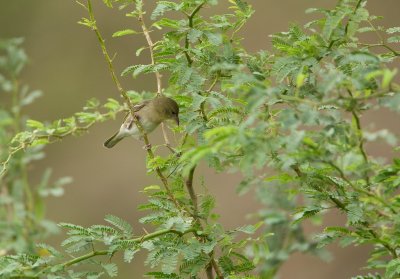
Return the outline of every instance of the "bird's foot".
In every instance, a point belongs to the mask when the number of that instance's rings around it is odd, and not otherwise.
[[[177,154],[179,153],[173,148],[171,146],[169,143],[166,143],[165,145],[171,152],[172,153],[176,155]]]
[[[143,146],[143,149],[147,151],[150,150],[151,150],[152,146],[151,144],[146,144],[148,145]]]

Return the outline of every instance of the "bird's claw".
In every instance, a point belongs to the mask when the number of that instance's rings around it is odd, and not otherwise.
[[[147,151],[150,150],[151,150],[152,146],[151,144],[146,144],[148,145],[143,146],[143,149]]]
[[[177,154],[177,152],[174,148],[173,149],[169,143],[166,143],[165,145],[173,154]]]

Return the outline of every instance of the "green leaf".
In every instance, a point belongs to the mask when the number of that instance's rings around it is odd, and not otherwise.
[[[263,222],[260,222],[254,225],[248,225],[241,227],[237,228],[236,231],[242,232],[248,234],[254,234],[257,230],[259,228],[263,225]]]
[[[189,42],[194,43],[196,43],[198,39],[202,36],[203,32],[203,31],[195,29],[191,29],[188,33],[188,38]]]
[[[165,12],[172,10],[179,10],[181,6],[182,7],[184,3],[180,4],[180,5],[176,3],[169,1],[158,1],[156,8],[153,11],[151,15],[151,19],[154,20],[163,15],[164,15]]]
[[[389,43],[400,43],[400,35],[398,36],[393,36],[388,38],[387,41]]]
[[[106,221],[119,229],[127,236],[131,236],[133,232],[133,228],[132,227],[129,223],[122,219],[116,216],[109,214],[110,215],[106,215],[105,220]]]
[[[26,126],[31,128],[38,129],[42,129],[44,128],[44,124],[38,121],[32,119],[28,119],[26,123]]]
[[[128,249],[124,251],[124,255],[123,257],[125,262],[126,262],[130,263],[132,260],[134,256],[139,250],[137,249]]]
[[[295,224],[300,222],[304,220],[312,217],[318,214],[321,210],[321,209],[322,208],[310,206],[312,207],[305,208],[303,209],[294,216],[294,220],[293,223]]]
[[[139,33],[131,29],[125,29],[123,30],[117,31],[113,33],[112,37],[120,37],[128,35],[137,34]]]
[[[206,37],[207,37],[209,42],[214,45],[217,46],[221,45],[223,41],[222,35],[217,33],[207,32],[205,32]]]
[[[400,27],[391,27],[393,28],[388,28],[386,31],[387,34],[400,33]]]
[[[400,276],[400,259],[393,259],[387,264],[386,269],[385,277],[388,278],[395,278],[399,276]]]
[[[326,227],[324,231],[328,233],[331,232],[339,233],[345,235],[351,235],[352,233],[353,232],[347,229],[348,228],[340,227]]]
[[[108,264],[102,264],[102,266],[108,275],[108,276],[112,277],[116,277],[118,274],[118,268],[116,264],[114,263],[110,263]]]
[[[112,0],[103,0],[103,2],[107,7],[112,8],[113,7],[112,2]]]
[[[363,219],[363,211],[361,206],[360,208],[360,204],[359,204],[354,203],[350,204],[346,207],[348,211],[347,213],[348,221],[351,224],[355,224],[361,222]]]

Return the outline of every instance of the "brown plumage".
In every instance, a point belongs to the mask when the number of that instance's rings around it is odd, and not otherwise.
[[[172,99],[164,96],[160,96],[151,100],[147,100],[135,106],[134,105],[135,115],[140,122],[142,126],[146,133],[150,133],[162,122],[168,119],[173,119],[179,126],[179,107],[177,103]],[[140,139],[141,137],[140,131],[134,123],[132,115],[129,113],[125,118],[123,123],[118,131],[110,138],[104,143],[104,147],[111,148],[124,138],[130,136],[134,137],[136,139]]]

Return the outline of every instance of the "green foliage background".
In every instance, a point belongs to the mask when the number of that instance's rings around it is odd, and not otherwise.
[[[362,103],[376,97],[371,94],[377,85],[382,87],[376,96],[384,99],[387,93],[398,90],[391,82],[392,71],[381,67],[381,59],[390,59],[390,55],[379,57],[357,50],[348,52],[351,48],[358,49],[354,43],[343,46],[346,42],[343,32],[350,36],[358,19],[367,16],[360,5],[354,9],[345,5],[328,15],[328,21],[323,24],[322,37],[305,35],[298,27],[291,27],[291,32],[274,36],[273,44],[282,57],[275,58],[266,53],[256,57],[249,56],[239,48],[235,49],[225,46],[220,63],[214,65],[219,53],[212,51],[223,45],[218,33],[214,34],[207,30],[203,34],[190,30],[188,37],[189,43],[197,43],[200,37],[205,36],[205,45],[200,47],[210,48],[209,57],[216,55],[210,68],[206,63],[193,71],[181,63],[174,65],[172,61],[165,60],[156,68],[149,66],[130,68],[126,71],[152,71],[169,67],[175,69],[177,85],[193,100],[182,95],[179,99],[181,105],[188,108],[186,131],[190,134],[194,131],[204,132],[205,142],[199,137],[200,148],[185,151],[177,168],[186,176],[197,159],[205,158],[218,169],[237,164],[246,176],[244,181],[261,185],[264,177],[255,180],[251,170],[255,163],[264,166],[267,161],[282,171],[280,175],[264,180],[269,184],[279,182],[281,186],[301,182],[306,195],[311,198],[309,205],[299,211],[297,217],[308,217],[324,210],[329,202],[347,214],[349,225],[354,227],[356,231],[335,227],[328,228],[321,237],[324,241],[346,234],[346,241],[377,242],[392,254],[397,241],[387,232],[370,233],[370,218],[374,222],[380,218],[382,222],[391,222],[392,214],[396,213],[396,205],[391,205],[390,192],[380,193],[376,196],[367,189],[371,183],[388,183],[396,188],[396,161],[390,172],[381,172],[365,154],[361,136],[372,139],[377,136],[389,137],[386,131],[373,135],[360,132],[359,114],[364,108]],[[109,117],[120,107],[110,100],[106,108],[112,112],[101,115],[91,112],[97,109],[98,103],[92,100],[87,106],[86,111],[77,115],[77,120],[84,126]],[[230,100],[220,97],[210,89],[205,92],[207,96],[196,96],[203,81],[199,74],[203,74],[212,85],[212,77],[223,81],[221,90],[233,94]],[[321,134],[310,131],[305,134],[297,130],[296,117],[307,125],[321,124],[334,129]],[[326,60],[326,69],[319,70],[316,63],[332,55],[340,65],[340,71],[335,71]],[[353,119],[352,125],[344,123],[338,125],[336,109],[342,107]],[[263,217],[271,227],[282,223],[286,217],[280,216],[271,216],[271,212],[263,212]],[[279,83],[288,82],[287,86],[281,85],[270,91],[265,89],[270,85],[262,79],[271,74]],[[107,228],[94,228],[89,232],[84,232],[83,228],[64,224],[75,234],[88,235]],[[348,96],[320,96],[319,92],[331,92],[333,88],[343,89]],[[294,240],[302,245],[289,248],[302,251],[316,248],[312,244],[308,245],[302,238]],[[192,114],[197,108],[211,111],[201,117],[208,122],[206,126]],[[237,102],[236,92],[246,92],[246,103],[238,103],[239,109],[231,105],[232,101]],[[41,133],[48,133],[48,128],[44,129],[41,123],[32,121],[27,124]],[[229,258],[220,257],[220,265],[229,273],[232,254]],[[43,143],[43,135],[40,142],[30,141],[31,134],[21,134],[16,142]],[[278,205],[291,212],[295,205],[286,202],[284,197]],[[347,16],[354,16],[350,23],[338,28],[337,23]],[[239,1],[236,8],[239,13],[248,14],[247,7]],[[150,166],[169,167],[160,159],[150,161]],[[397,272],[395,260],[387,271],[389,278]],[[60,133],[69,133],[68,125],[75,127],[72,119],[63,122],[68,124]],[[320,74],[322,81],[309,79],[312,73]],[[174,21],[163,21],[158,24],[174,27]],[[280,107],[281,102],[294,106],[295,110]],[[251,73],[246,74],[236,63],[242,63]],[[291,229],[296,237],[302,236],[294,225]],[[177,234],[186,234],[188,228],[183,226]],[[264,126],[256,119],[269,121],[269,126]],[[330,136],[337,134],[336,144],[332,144]],[[284,152],[275,154],[278,146],[284,147]],[[113,266],[107,266],[106,272],[113,274]],[[391,100],[388,104],[396,109],[398,104]],[[287,133],[287,139],[278,137],[281,132]],[[238,231],[251,232],[253,228],[247,227]],[[202,108],[202,101],[207,101],[210,107]],[[193,50],[194,57],[206,58]],[[262,110],[258,110],[261,103],[269,105]],[[110,221],[121,229],[120,221]],[[174,220],[178,224],[185,224],[186,220]],[[246,190],[246,183],[242,183],[240,191]],[[264,137],[262,133],[266,128],[270,132]],[[398,29],[391,29],[387,33],[396,33]],[[373,168],[378,175],[371,178]],[[298,189],[287,190],[295,195]],[[270,194],[278,185],[265,192]],[[370,81],[363,80],[367,72]],[[269,110],[276,104],[279,110]],[[321,183],[332,188],[321,188]],[[174,95],[177,88],[170,88]],[[388,49],[392,55],[398,52]],[[243,115],[251,116],[244,121]],[[265,203],[277,202],[266,199]],[[268,99],[263,98],[268,91]],[[349,186],[353,191],[345,191]],[[364,215],[364,210],[372,215]],[[376,209],[379,216],[373,215]],[[321,115],[314,108],[319,108]],[[123,229],[123,234],[130,234]],[[275,152],[266,156],[271,150]],[[241,271],[237,265],[236,272]],[[136,98],[137,94],[129,94]],[[189,78],[184,77],[189,72]],[[221,102],[226,106],[221,108]],[[348,176],[356,181],[350,181]]]

